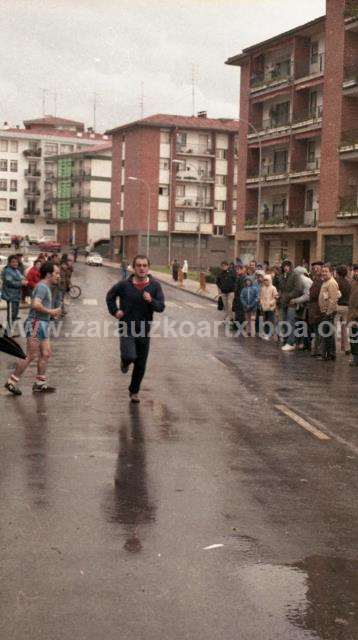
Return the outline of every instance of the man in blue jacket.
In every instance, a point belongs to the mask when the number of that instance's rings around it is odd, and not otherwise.
[[[22,287],[27,285],[27,281],[22,274],[19,268],[19,262],[18,257],[14,255],[9,255],[7,264],[2,273],[2,297],[7,303],[7,327],[4,335],[11,335],[13,323],[17,320],[20,304]]]
[[[124,330],[120,338],[121,364],[121,371],[127,374],[130,364],[134,363],[131,382],[129,388],[131,402],[136,403],[140,402],[138,395],[141,383],[145,373],[147,359],[149,354],[150,340],[149,334],[154,312],[163,312],[165,307],[164,296],[160,283],[149,274],[149,259],[143,255],[137,255],[133,261],[134,274],[127,279],[119,282],[108,291],[106,301],[109,313],[120,321]],[[117,297],[120,303],[118,308]]]

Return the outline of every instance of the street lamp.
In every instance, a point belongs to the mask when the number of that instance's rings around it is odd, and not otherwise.
[[[132,176],[131,175],[128,179],[132,181],[135,181],[143,184],[145,187],[147,191],[147,196],[148,200],[147,205],[147,242],[146,240],[147,248],[147,256],[149,259],[150,247],[150,208],[151,210],[150,203],[150,187],[149,185],[144,179]]]
[[[259,174],[258,197],[257,225],[256,248],[256,257],[259,261],[260,239],[261,211],[262,193],[262,144],[261,135],[257,129],[250,121],[240,118],[240,122],[247,124],[252,130],[255,134],[257,138],[259,147]]]

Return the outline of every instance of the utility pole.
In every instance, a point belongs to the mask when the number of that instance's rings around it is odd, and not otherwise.
[[[195,116],[196,110],[196,90],[197,70],[197,66],[194,64],[192,64],[192,74],[191,78],[192,86],[192,115]]]
[[[57,114],[57,92],[55,89],[54,94],[54,115],[56,118]]]
[[[97,102],[97,94],[98,93],[94,92],[93,97],[93,130],[95,133],[96,129],[96,120]]]
[[[42,91],[42,115],[45,116],[46,112],[46,94],[48,90],[45,88],[43,88]]]

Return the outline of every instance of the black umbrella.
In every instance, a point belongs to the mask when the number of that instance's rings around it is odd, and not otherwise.
[[[26,355],[19,344],[13,339],[9,337],[5,336],[0,336],[0,351],[21,359],[25,359]]]

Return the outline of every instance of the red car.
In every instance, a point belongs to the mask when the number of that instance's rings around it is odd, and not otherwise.
[[[38,247],[41,251],[54,252],[60,251],[61,247],[61,244],[55,241],[49,240],[45,241],[39,242]]]

